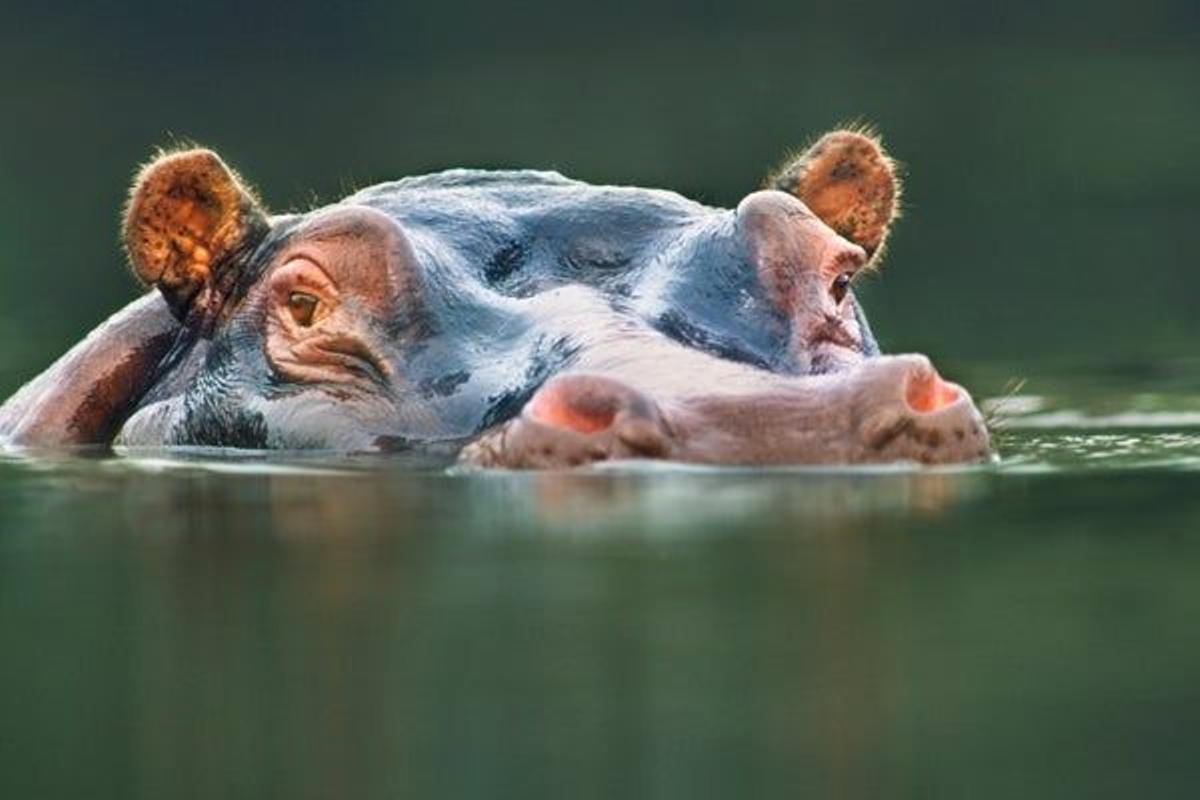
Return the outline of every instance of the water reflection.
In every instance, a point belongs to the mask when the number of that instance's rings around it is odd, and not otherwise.
[[[1175,733],[1198,723],[1195,562],[1200,555],[1200,506],[1190,471],[1200,459],[1196,432],[1189,429],[1022,429],[1003,433],[1004,459],[997,465],[964,469],[737,470],[637,464],[565,473],[458,473],[443,462],[147,453],[128,455],[30,453],[0,457],[0,630],[8,643],[0,680],[0,769],[12,796],[173,795],[182,783],[198,796],[524,795],[613,797],[632,793],[732,796],[789,790],[820,796],[961,795],[985,776],[1000,796],[1069,772],[1081,797],[1116,787],[1155,795],[1195,783],[1194,759]],[[1091,754],[1120,747],[1122,771]],[[1025,405],[1025,414],[1054,413],[1049,402]]]
[[[736,530],[750,520],[785,519],[851,527],[874,517],[899,514],[932,515],[979,496],[987,468],[925,469],[909,465],[859,469],[713,469],[671,464],[629,463],[593,470],[554,472],[457,472],[376,461],[278,462],[263,459],[177,458],[161,453],[149,458],[81,459],[73,454],[42,454],[9,460],[10,466],[37,474],[41,483],[56,490],[86,493],[76,499],[91,503],[87,493],[105,492],[136,532],[179,536],[198,529],[230,535],[246,527],[237,515],[248,507],[263,532],[297,540],[388,537],[410,528],[460,528],[485,537],[548,535],[576,537],[626,535],[664,539]],[[793,532],[806,536],[815,528]]]
[[[981,490],[978,473],[970,471],[933,472],[908,469],[891,471],[831,473],[811,471],[691,470],[650,465],[592,474],[546,473],[529,476],[507,474],[482,477],[473,487],[475,508],[498,509],[500,516],[547,534],[569,528],[576,536],[609,535],[614,531],[665,538],[737,530],[751,520],[776,519],[806,522],[788,534],[804,536],[888,514],[933,514],[972,498]]]
[[[171,795],[181,783],[197,796],[527,795],[608,797],[636,793],[742,796],[786,788],[823,796],[960,793],[982,774],[1015,790],[1051,743],[1088,788],[1109,784],[1103,765],[1064,745],[1128,723],[1140,726],[1128,763],[1144,788],[1184,785],[1192,762],[1174,760],[1170,732],[1190,726],[1200,645],[1194,634],[1196,531],[1200,515],[1190,477],[1172,471],[1014,473],[1007,470],[740,471],[637,466],[583,473],[462,475],[381,463],[220,461],[207,456],[178,459],[28,459],[0,464],[0,628],[8,641],[0,681],[16,689],[0,700],[0,775],[34,776],[38,794]]]

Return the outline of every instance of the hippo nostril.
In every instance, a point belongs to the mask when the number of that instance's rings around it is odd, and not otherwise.
[[[959,389],[943,381],[935,370],[915,372],[909,377],[906,389],[905,398],[908,405],[912,410],[921,413],[930,413],[951,405],[959,399],[961,394]]]
[[[589,393],[569,396],[569,385],[559,384],[548,385],[532,399],[526,409],[526,414],[537,422],[583,434],[591,434],[606,430],[612,425],[618,408],[612,398]]]

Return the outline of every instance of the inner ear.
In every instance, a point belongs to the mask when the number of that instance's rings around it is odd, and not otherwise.
[[[200,299],[213,300],[205,290],[214,288],[237,254],[258,243],[268,228],[267,215],[255,197],[214,152],[202,148],[162,155],[144,168],[136,179],[124,217],[123,238],[132,269],[142,282],[159,289],[176,317],[182,320]]]
[[[801,200],[823,221],[840,235],[862,247],[872,257],[882,251],[891,225],[898,215],[900,185],[893,160],[885,153],[878,138],[865,132],[849,130],[838,130],[826,134],[801,155],[790,160],[768,180],[768,187],[791,193]]]

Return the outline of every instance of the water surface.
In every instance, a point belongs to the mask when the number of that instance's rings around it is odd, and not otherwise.
[[[460,473],[422,461],[176,454],[9,454],[0,461],[0,744],[0,787],[5,797],[256,797],[477,796],[618,797],[636,793],[686,797],[814,796],[1161,797],[1189,794],[1200,778],[1192,732],[1200,721],[1200,403],[1187,385],[1157,394],[1128,390],[1086,391],[1046,382],[985,404],[996,419],[1003,458],[981,467],[745,470],[633,464],[575,473]]]

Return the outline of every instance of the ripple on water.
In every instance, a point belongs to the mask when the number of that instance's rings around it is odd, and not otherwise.
[[[592,471],[614,475],[620,473],[745,476],[753,474],[863,477],[935,472],[960,473],[994,469],[1004,473],[1030,474],[1102,469],[1146,469],[1200,470],[1200,396],[1144,393],[1122,395],[1090,395],[1077,403],[1049,396],[1025,394],[983,400],[980,405],[989,419],[999,457],[991,465],[927,468],[912,464],[803,467],[776,469],[698,466],[657,462],[631,462],[599,466]],[[0,462],[40,471],[70,471],[90,462],[90,469],[161,473],[194,471],[233,474],[347,475],[386,466],[388,470],[407,469],[423,472],[442,472],[451,459],[403,455],[392,457],[353,457],[322,454],[250,452],[201,449],[171,451],[122,451],[116,454],[92,450],[38,451],[12,447],[0,440]],[[474,473],[450,467],[449,475]]]
[[[1200,400],[1189,395],[1181,396],[1141,393],[1118,397],[1101,395],[1089,397],[1086,402],[1069,403],[1061,399],[1032,395],[986,400],[981,404],[993,421],[1004,470],[1018,472],[1108,468],[1112,469],[1157,468],[1192,470],[1200,468]]]

